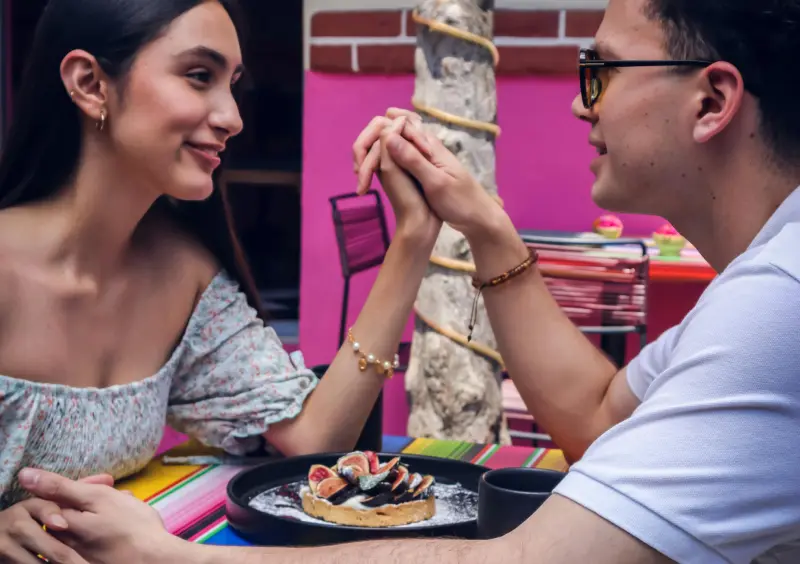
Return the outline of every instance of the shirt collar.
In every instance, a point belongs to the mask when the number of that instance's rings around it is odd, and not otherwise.
[[[773,238],[789,223],[800,222],[800,186],[789,195],[773,214],[754,239],[749,248],[752,248],[764,245]]]

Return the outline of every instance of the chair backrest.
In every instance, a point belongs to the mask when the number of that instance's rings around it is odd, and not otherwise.
[[[377,191],[371,190],[362,196],[352,193],[335,196],[330,199],[343,276],[347,277],[382,264],[390,243],[384,207]]]
[[[526,244],[538,251],[540,259],[539,267],[550,291],[563,310],[579,327],[616,327],[642,330],[647,325],[649,266],[649,257],[646,247],[642,241],[616,243],[607,241],[563,240],[554,241],[544,238],[526,238]]]

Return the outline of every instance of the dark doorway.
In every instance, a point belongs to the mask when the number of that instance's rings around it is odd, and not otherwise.
[[[243,133],[229,144],[229,160],[226,180],[236,215],[237,228],[274,326],[286,344],[296,343],[300,276],[300,219],[303,89],[302,34],[302,1],[270,2],[264,0],[240,0],[246,25],[242,45],[247,71],[241,98],[240,109],[245,125]],[[4,0],[9,21],[5,22],[6,38],[5,61],[10,87],[6,92],[7,113],[13,113],[13,98],[20,81],[37,22],[48,0]]]

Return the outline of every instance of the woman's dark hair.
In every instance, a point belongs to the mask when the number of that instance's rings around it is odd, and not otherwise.
[[[797,102],[797,93],[800,86],[800,74],[796,72],[798,50],[800,46],[800,0],[649,0],[646,10],[647,16],[661,23],[665,31],[666,49],[672,59],[687,59],[722,60],[735,65],[742,74],[746,89],[758,97],[761,125],[761,134],[778,164],[785,165],[792,171],[800,167],[800,106]]]
[[[50,0],[40,19],[14,108],[13,117],[0,160],[0,209],[50,198],[66,185],[76,170],[81,149],[82,131],[80,111],[71,101],[61,79],[60,66],[64,57],[73,49],[82,49],[92,54],[109,78],[123,82],[140,50],[159,37],[177,17],[208,0]],[[257,290],[234,230],[231,210],[226,193],[218,181],[221,168],[214,177],[215,189],[211,197],[201,202],[178,202],[174,208],[181,224],[204,244],[220,263],[237,281],[253,307],[263,316]],[[235,0],[216,0],[224,7],[239,31],[241,22]]]

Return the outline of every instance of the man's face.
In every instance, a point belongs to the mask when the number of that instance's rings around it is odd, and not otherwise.
[[[672,210],[685,196],[682,186],[686,185],[692,167],[697,167],[691,156],[693,144],[692,130],[696,98],[691,83],[694,73],[676,74],[673,67],[629,67],[602,69],[598,72],[603,84],[601,97],[590,110],[584,108],[580,95],[573,101],[573,114],[593,124],[589,141],[598,147],[598,156],[590,165],[596,177],[592,190],[592,198],[601,207],[615,211],[669,216]],[[645,17],[646,0],[610,0],[602,23],[596,35],[596,50],[600,58],[606,60],[662,60],[670,58],[665,50],[664,35],[659,23]]]

